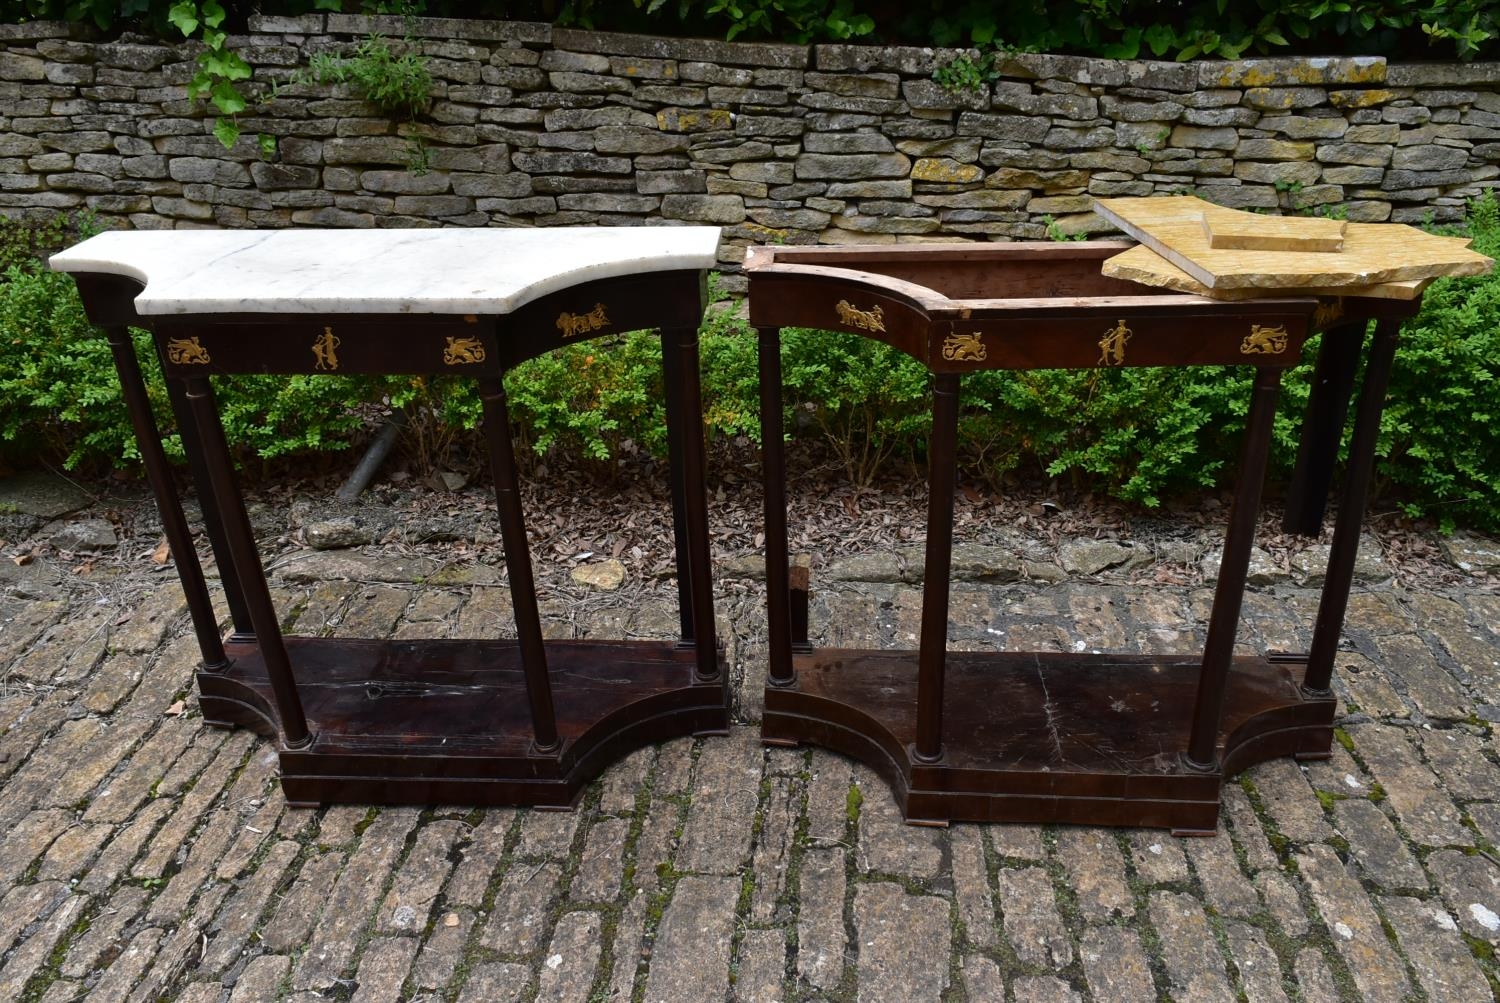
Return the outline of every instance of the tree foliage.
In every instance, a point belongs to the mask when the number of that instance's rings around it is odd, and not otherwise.
[[[297,14],[320,10],[552,21],[585,28],[782,41],[799,43],[852,40],[946,46],[976,46],[1125,58],[1183,59],[1286,54],[1378,54],[1407,59],[1494,58],[1500,50],[1500,5],[1493,0],[1161,0],[928,0],[912,4],[889,0],[579,0],[223,0],[0,0],[0,22],[48,19],[92,22],[101,28],[146,27],[168,37],[197,37],[212,48],[213,31],[239,29],[251,12]],[[214,79],[234,80],[225,72]]]

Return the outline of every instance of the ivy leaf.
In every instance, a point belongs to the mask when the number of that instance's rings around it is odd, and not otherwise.
[[[233,115],[245,110],[248,104],[232,83],[226,80],[220,80],[212,87],[212,102],[222,115]]]
[[[257,143],[261,159],[268,161],[274,161],[277,153],[277,139],[275,135],[260,132],[257,136]]]
[[[67,4],[65,15],[68,21],[81,21],[91,18],[95,25],[102,29],[107,29],[112,24],[113,4],[94,2],[89,0]]]
[[[202,20],[209,27],[216,28],[224,21],[226,13],[223,7],[215,0],[204,0],[202,7]]]
[[[1140,28],[1130,28],[1125,31],[1119,41],[1115,42],[1102,44],[1100,48],[1101,53],[1108,58],[1132,60],[1139,55],[1142,32]]]
[[[1244,50],[1249,46],[1251,39],[1247,37],[1237,42],[1222,40],[1218,43],[1217,52],[1226,59],[1238,59]]]
[[[186,86],[187,95],[191,99],[203,98],[210,90],[214,83],[214,78],[204,70],[200,70],[189,82]]]
[[[214,77],[229,80],[248,79],[252,74],[252,68],[237,54],[229,50],[215,52],[211,51],[200,56],[199,62],[204,72]]]
[[[253,73],[252,67],[237,53],[228,50],[228,57],[225,75],[228,79],[233,80],[249,79]]]
[[[216,121],[213,132],[215,136],[226,149],[231,149],[236,143],[240,135],[240,128],[232,118],[222,117]]]
[[[1176,33],[1169,25],[1157,23],[1146,29],[1142,36],[1154,55],[1160,57],[1170,50],[1176,42]]]
[[[167,16],[168,21],[178,28],[184,37],[191,36],[199,25],[198,10],[196,4],[188,0],[184,0],[173,5],[169,10]]]
[[[341,0],[315,0],[314,6],[314,10],[338,12],[342,11],[342,4]]]

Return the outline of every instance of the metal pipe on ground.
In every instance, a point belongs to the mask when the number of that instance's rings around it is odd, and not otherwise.
[[[393,447],[400,433],[409,423],[404,408],[393,411],[349,477],[336,493],[337,500],[342,503],[353,503],[369,483]]]

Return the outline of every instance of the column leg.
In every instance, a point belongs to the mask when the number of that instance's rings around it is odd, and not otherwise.
[[[239,574],[226,540],[223,520],[217,506],[204,459],[200,436],[180,382],[168,379],[166,383],[168,395],[183,443],[184,450],[197,492],[205,530],[209,540],[231,615],[234,640],[253,640],[254,635]]]
[[[212,671],[225,669],[228,664],[203,572],[161,442],[160,434],[151,410],[147,392],[128,329],[123,326],[110,326],[106,331],[133,429],[189,608],[205,669]]]
[[[792,655],[791,616],[786,498],[786,478],[780,345],[780,329],[769,327],[758,329],[760,423],[762,444],[764,524],[767,580],[768,680],[771,686],[787,687],[795,683]]]
[[[1239,471],[1239,482],[1230,517],[1200,673],[1191,733],[1185,759],[1189,767],[1207,772],[1217,768],[1217,744],[1228,677],[1232,665],[1233,649],[1265,476],[1281,374],[1280,369],[1259,368],[1253,388]]]
[[[248,612],[276,703],[285,747],[292,750],[310,747],[314,738],[309,732],[277,616],[267,586],[218,415],[210,383],[206,376],[187,379],[185,396],[199,434],[203,458],[217,508],[224,521],[225,541],[240,575]]]
[[[953,513],[955,490],[958,401],[961,378],[954,373],[935,376],[933,402],[933,426],[929,456],[929,498],[918,668],[917,733],[914,754],[918,762],[935,763],[943,757],[942,736],[945,662],[949,605]]]
[[[680,634],[684,642],[691,643],[695,638],[695,629],[692,585],[689,570],[691,564],[687,512],[687,496],[691,489],[684,472],[684,437],[689,426],[684,410],[681,354],[676,343],[676,332],[661,332],[663,384],[665,401],[672,514],[679,600]]]
[[[682,439],[681,487],[685,517],[688,558],[686,571],[690,586],[693,627],[692,636],[696,653],[696,679],[702,683],[720,679],[713,603],[711,557],[706,498],[706,466],[702,411],[698,332],[695,328],[682,328],[664,335],[665,343],[672,343],[679,358],[677,369],[681,390],[681,411],[678,417]],[[685,570],[679,565],[679,583]]]
[[[529,548],[517,483],[512,434],[508,419],[508,404],[501,378],[480,379],[483,404],[484,428],[495,485],[498,511],[517,631],[519,648],[530,708],[535,750],[540,753],[553,753],[560,747]]]
[[[1312,389],[1305,416],[1293,478],[1288,488],[1283,526],[1284,531],[1314,537],[1320,532],[1328,494],[1346,419],[1366,324],[1361,321],[1332,328],[1323,333],[1313,377]]]
[[[1364,377],[1349,456],[1349,467],[1340,502],[1326,575],[1303,683],[1303,689],[1311,695],[1328,694],[1338,642],[1345,618],[1374,459],[1386,389],[1393,363],[1400,326],[1396,319],[1382,319],[1377,322]]]

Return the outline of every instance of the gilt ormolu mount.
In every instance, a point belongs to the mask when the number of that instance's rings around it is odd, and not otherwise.
[[[751,322],[759,333],[766,502],[769,647],[763,738],[770,744],[821,744],[866,762],[887,778],[909,822],[942,824],[952,820],[1054,822],[1167,827],[1184,834],[1215,830],[1222,779],[1256,762],[1280,756],[1315,758],[1329,755],[1335,704],[1330,685],[1334,654],[1345,613],[1382,404],[1400,320],[1416,312],[1424,280],[1411,281],[1409,292],[1352,288],[1350,296],[1319,296],[1294,282],[1241,299],[1218,299],[1145,286],[1101,274],[1101,265],[1117,255],[1152,251],[1113,241],[1082,244],[911,245],[868,248],[752,248],[748,259]],[[984,369],[1101,368],[1208,364],[1256,367],[1237,485],[1204,650],[1179,656],[946,651],[959,389],[963,374]],[[918,651],[819,649],[808,643],[806,572],[789,573],[778,330],[790,326],[843,330],[888,343],[928,367],[934,381],[922,619]],[[1365,376],[1322,601],[1309,653],[1233,654],[1281,373],[1298,362],[1308,335],[1324,335],[1286,520],[1292,532],[1318,533],[1360,355],[1367,354]],[[1363,337],[1370,319],[1378,321],[1368,350]]]
[[[704,300],[704,272],[715,260],[716,227],[640,229],[145,232],[104,234],[53,258],[53,267],[75,273],[90,319],[106,329],[202,651],[200,704],[209,723],[246,726],[280,739],[283,789],[294,805],[340,802],[510,804],[567,807],[604,767],[638,745],[728,729],[727,671],[715,639],[704,484],[697,336]],[[516,624],[517,639],[375,640],[282,636],[207,378],[241,373],[450,375],[479,382]],[[571,342],[646,328],[661,331],[682,637],[680,641],[543,640],[501,377],[511,366]],[[195,481],[233,625],[222,637],[149,406],[126,326],[151,329]]]

